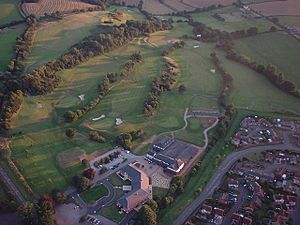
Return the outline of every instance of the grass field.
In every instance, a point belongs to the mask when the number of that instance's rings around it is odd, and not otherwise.
[[[87,204],[92,204],[94,203],[101,198],[108,195],[108,189],[103,185],[98,185],[81,193],[80,196]]]
[[[298,41],[284,32],[277,32],[275,33],[271,33],[260,35],[254,37],[242,39],[236,42],[235,46],[238,52],[244,54],[252,59],[257,62],[265,65],[269,64],[273,64],[278,67],[279,70],[284,73],[286,79],[293,81],[300,89],[300,78],[299,74],[300,68],[299,60],[300,56],[300,45]]]
[[[20,1],[21,0],[1,0],[0,3],[0,13],[1,11],[0,18],[0,25],[7,24],[13,21],[23,20],[21,19],[23,19],[19,13],[18,8],[18,6],[17,6]]]
[[[195,119],[191,118],[188,121],[188,125],[186,129],[175,133],[175,137],[178,139],[187,141],[188,142],[199,146],[203,146],[204,142],[203,136],[203,132],[204,128],[203,129],[203,124],[199,119]]]
[[[262,19],[254,18],[246,18],[242,17],[242,15],[241,11],[237,8],[233,6],[229,6],[222,8],[202,13],[193,13],[192,16],[194,20],[206,24],[206,25],[216,29],[220,29],[221,30],[230,32],[243,29],[247,29],[250,27],[257,27],[259,32],[263,32],[269,30],[269,29],[273,24],[270,22]],[[215,14],[216,13],[218,14],[226,20],[224,21],[220,21],[213,17],[211,16]]]
[[[279,23],[283,25],[290,26],[288,27],[295,26],[299,27],[300,25],[300,16],[276,16],[278,17],[275,17],[279,19]]]
[[[102,30],[96,27],[100,25],[105,21],[110,11],[97,11],[95,12],[90,12],[70,15],[59,21],[48,23],[43,23],[39,28],[36,35],[32,52],[30,56],[26,62],[26,70],[29,71],[34,68],[62,55],[63,53],[67,51],[70,47],[79,42],[87,36],[91,35],[96,29],[98,33]],[[109,9],[112,10],[116,9],[124,14],[120,22],[118,21],[114,21],[114,24],[119,24],[122,22],[126,22],[126,20],[135,19],[139,20],[144,16],[135,9],[131,9],[129,10],[123,7],[114,6]],[[61,40],[69,40],[66,42]]]
[[[12,27],[8,28],[4,31],[0,32],[0,52],[1,50],[0,59],[0,71],[5,71],[9,62],[14,56],[14,48],[16,44],[16,41],[17,37],[21,36],[22,34],[25,30],[25,25],[21,24],[23,25],[19,25]]]

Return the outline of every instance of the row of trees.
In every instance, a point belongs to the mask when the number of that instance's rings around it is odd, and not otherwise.
[[[74,122],[97,106],[104,97],[109,92],[110,88],[110,84],[111,84],[117,81],[119,75],[116,73],[108,73],[103,79],[100,85],[99,86],[99,91],[97,96],[86,105],[82,108],[74,111],[70,111],[66,112],[64,116],[67,123],[68,122]],[[135,52],[137,53],[133,53],[130,57],[130,60],[126,62],[122,69],[119,76],[126,77],[133,71],[136,64],[137,63],[143,62],[143,57],[140,52]],[[105,142],[105,138],[101,138],[99,134],[98,135],[94,132],[90,134],[90,138],[95,138],[95,140]],[[100,138],[96,138],[97,135]]]
[[[15,48],[15,56],[8,65],[7,70],[7,75],[12,76],[19,76],[23,73],[24,69],[24,63],[23,65],[24,60],[28,57],[31,52],[32,47],[33,45],[34,37],[36,33],[37,23],[37,21],[34,15],[30,15],[26,20],[26,22],[28,26],[22,36],[17,38],[17,40]]]
[[[115,151],[117,152],[114,152],[105,157],[102,158],[97,161],[96,162],[97,165],[107,164],[112,160],[116,158],[118,158],[118,156],[122,153],[119,151]]]
[[[176,77],[179,73],[177,66],[172,63],[164,58],[165,65],[161,73],[160,77],[156,77],[154,81],[152,83],[151,89],[148,95],[148,97],[144,104],[144,110],[143,108],[144,113],[148,116],[150,116],[154,115],[155,111],[159,106],[160,100],[160,96],[163,92],[168,91],[170,91],[172,87],[176,82],[175,75]]]
[[[91,58],[108,52],[125,44],[126,44],[134,38],[145,34],[155,32],[161,30],[172,29],[171,24],[167,22],[163,22],[159,20],[153,19],[154,20],[134,21],[129,21],[117,27],[111,27],[111,29],[105,33],[98,34],[87,37],[81,42],[70,49],[68,53],[65,54],[58,59],[54,60],[34,69],[31,73],[23,77],[18,83],[18,88],[33,95],[49,93],[59,84],[60,80],[56,73],[64,69],[69,69]]]
[[[18,90],[17,91],[6,93],[8,94],[4,94],[0,93],[0,106],[1,104],[0,113],[0,128],[5,129],[9,129],[11,126],[11,120],[14,115],[18,112],[23,102],[23,95],[22,91]]]
[[[225,71],[225,70],[221,64],[220,60],[219,59],[216,54],[217,53],[211,53],[211,57],[214,64],[221,75],[223,80],[222,85],[222,89],[218,99],[221,106],[226,107],[227,107],[228,103],[228,99],[233,87],[233,79],[231,75]]]
[[[194,20],[190,18],[189,23],[193,28],[193,32],[195,36],[196,39],[201,41],[208,42],[216,42],[225,39],[237,39],[250,36],[254,36],[258,34],[258,29],[255,27],[251,27],[245,30],[239,30],[231,32],[223,31],[209,27],[202,23],[201,22],[193,21]]]
[[[102,132],[95,130],[91,130],[93,131],[90,131],[89,135],[90,139],[97,142],[104,143],[106,142],[106,139]]]
[[[82,172],[82,174],[79,174],[74,177],[74,185],[79,193],[84,191],[88,189],[91,185],[91,182],[94,178],[96,174],[95,170],[94,170],[91,168],[89,168]]]
[[[272,82],[272,83],[285,92],[294,96],[298,98],[300,98],[300,89],[297,88],[296,84],[291,81],[286,79],[283,73],[279,71],[277,67],[271,64],[266,65],[259,64],[247,57],[238,53],[231,48],[228,48],[229,45],[227,45],[227,48],[223,48],[226,52],[226,57],[231,60],[235,61],[242,64],[255,71],[263,75]]]
[[[182,48],[185,46],[185,42],[181,40],[182,41],[177,41],[173,43],[172,44],[172,45],[162,52],[162,56],[166,56],[168,55],[177,49]]]
[[[59,58],[45,64],[34,69],[31,73],[14,79],[10,79],[5,82],[5,88],[1,94],[0,92],[0,104],[2,111],[7,111],[6,113],[0,112],[0,127],[6,129],[10,128],[9,123],[14,112],[18,111],[21,105],[12,100],[11,96],[18,92],[28,94],[36,95],[49,93],[60,83],[61,79],[56,73],[64,69],[69,69],[81,63],[86,61],[90,58],[108,52],[125,44],[132,40],[136,37],[157,31],[171,29],[172,27],[170,23],[166,21],[162,21],[155,19],[139,21],[129,21],[117,27],[112,27],[111,30],[106,33],[97,34],[88,37],[78,44],[69,50],[70,51]],[[90,106],[98,104],[101,94],[98,98],[92,101]],[[101,85],[101,92],[105,91],[105,85],[108,85],[105,80]],[[78,115],[70,115],[71,121],[83,113],[78,111]],[[8,109],[6,108],[13,106],[14,110]],[[90,107],[86,107],[86,110]]]
[[[140,138],[144,135],[144,131],[140,129],[138,130],[134,130],[128,133],[123,133],[116,137],[116,144],[117,144],[125,149],[130,150],[131,150],[133,144],[132,142]]]
[[[27,202],[19,206],[17,210],[18,215],[21,217],[23,224],[28,225],[55,225],[56,223],[54,216],[55,211],[54,210],[55,205],[59,205],[64,203],[66,200],[66,195],[62,192],[60,190],[54,189],[51,194],[51,196],[50,196],[46,194],[40,197],[38,201],[35,203]]]

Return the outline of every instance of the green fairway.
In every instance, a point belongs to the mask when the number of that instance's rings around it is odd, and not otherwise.
[[[95,202],[103,197],[108,195],[108,189],[103,185],[97,185],[99,186],[95,186],[92,188],[87,190],[80,194],[80,196],[87,204],[91,204],[95,203]]]
[[[61,20],[55,22],[47,23],[43,23],[39,28],[36,35],[32,52],[30,56],[26,62],[26,70],[29,71],[36,67],[62,55],[65,52],[72,46],[91,34],[97,30],[98,33],[102,30],[96,26],[103,25],[102,20],[105,20],[111,10],[116,9],[124,13],[121,21],[114,22],[114,24],[119,24],[127,20],[134,19],[141,19],[144,17],[137,10],[133,9],[128,11],[125,7],[118,7],[114,6],[110,11],[100,11],[83,13],[70,15]],[[61,41],[66,40],[68,41]]]
[[[213,28],[223,30],[221,31],[226,31],[230,32],[238,30],[247,29],[250,27],[257,27],[259,32],[263,32],[269,30],[271,26],[275,26],[272,23],[266,20],[255,18],[245,18],[240,10],[234,6],[228,6],[226,7],[206,12],[200,13],[195,13],[191,14],[194,20],[205,24]],[[225,19],[225,21],[220,21],[212,16],[217,13],[221,16],[221,17]]]
[[[14,50],[16,43],[17,36],[18,37],[22,35],[22,34],[25,30],[25,25],[21,24],[23,25],[19,25],[8,28],[6,28],[6,30],[2,32],[0,32],[0,52],[1,50],[0,59],[0,71],[5,71],[10,60],[14,57]]]
[[[13,21],[23,20],[21,19],[23,19],[20,14],[18,10],[18,3],[22,1],[18,0],[1,0],[0,3],[0,13],[1,11],[0,18],[0,25],[7,24]]]
[[[220,59],[224,66],[225,70],[233,76],[233,92],[230,99],[238,108],[249,109],[260,111],[271,112],[285,112],[300,113],[299,103],[299,99],[288,94],[282,91],[271,83],[268,79],[261,75],[238,63],[228,60],[225,57]]]
[[[236,49],[239,53],[244,54],[249,57],[253,60],[264,65],[270,64],[274,65],[285,75],[286,79],[293,81],[300,89],[300,75],[299,77],[300,66],[299,62],[300,56],[300,45],[298,41],[294,38],[283,32],[278,32],[274,33],[271,33],[260,35],[239,40],[235,42]]]
[[[175,133],[175,137],[181,140],[184,140],[188,142],[199,146],[203,146],[204,144],[203,132],[204,130],[202,122],[201,123],[200,119],[191,118],[189,119],[188,120],[188,125],[186,129]]]

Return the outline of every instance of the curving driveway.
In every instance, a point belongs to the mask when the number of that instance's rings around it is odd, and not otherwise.
[[[250,154],[263,152],[271,149],[278,150],[283,150],[288,149],[300,152],[300,147],[293,146],[289,143],[286,144],[270,145],[251,147],[240,151],[234,152],[227,156],[223,163],[219,167],[201,194],[185,209],[175,221],[172,225],[182,225],[189,217],[202,203],[206,199],[213,194],[214,190],[221,184],[222,178],[226,173],[234,164],[237,160]]]

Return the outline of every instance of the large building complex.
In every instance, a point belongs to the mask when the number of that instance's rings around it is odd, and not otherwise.
[[[127,213],[128,213],[133,210],[140,207],[144,203],[151,199],[152,199],[152,187],[150,179],[144,172],[136,167],[132,164],[130,164],[122,168],[118,173],[118,175],[124,180],[130,180],[131,182],[131,191],[130,191],[121,197],[117,202],[117,206],[122,210]]]

